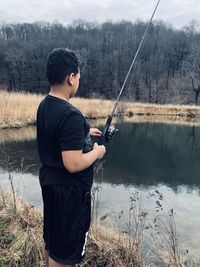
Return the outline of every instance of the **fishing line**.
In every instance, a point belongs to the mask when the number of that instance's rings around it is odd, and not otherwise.
[[[158,1],[151,17],[143,35],[140,43],[133,59],[131,64],[124,81],[119,94],[115,103],[113,109],[111,113],[108,117],[105,125],[103,129],[102,134],[99,140],[99,145],[102,145],[103,143],[107,143],[111,140],[112,136],[116,133],[117,130],[116,129],[112,124],[111,126],[113,116],[114,116],[118,103],[123,92],[129,76],[133,67],[134,66],[138,56],[146,37],[150,26],[155,14],[157,9],[160,2],[160,0],[158,0]]]

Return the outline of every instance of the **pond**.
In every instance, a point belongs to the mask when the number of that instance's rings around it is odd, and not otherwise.
[[[152,227],[155,226],[155,218],[161,218],[165,220],[166,228],[175,220],[175,228],[177,232],[176,236],[180,243],[180,247],[183,254],[189,251],[198,266],[200,266],[200,173],[200,127],[193,125],[170,124],[146,122],[142,123],[126,122],[122,121],[117,123],[119,131],[107,147],[107,152],[104,160],[103,169],[96,175],[94,186],[97,192],[98,216],[103,224],[128,234],[131,227],[130,219],[139,213],[144,215],[142,219],[146,221],[143,227],[143,235],[145,241],[144,257],[156,250],[161,238],[152,235]],[[38,158],[34,127],[24,128],[26,129],[14,130],[0,130],[0,144],[1,148],[0,163],[0,184],[4,191],[9,187],[8,172],[12,174],[16,189],[23,198],[37,206],[42,210],[41,194],[38,179],[38,171],[40,163]],[[170,239],[166,229],[165,234],[165,243]],[[134,204],[133,212],[130,208]],[[157,239],[157,244],[153,242]]]

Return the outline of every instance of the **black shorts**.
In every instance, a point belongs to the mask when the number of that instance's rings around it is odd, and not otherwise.
[[[43,237],[46,244],[46,248],[49,252],[50,257],[57,262],[62,264],[69,265],[80,263],[84,257],[85,252],[85,248],[87,240],[88,231],[90,226],[91,216],[91,191],[84,191],[76,187],[67,185],[47,185],[42,187],[42,194],[44,205],[44,218]]]

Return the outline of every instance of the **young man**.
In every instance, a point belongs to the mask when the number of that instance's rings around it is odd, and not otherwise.
[[[80,61],[78,55],[73,51],[60,48],[52,51],[49,55],[47,62],[47,78],[51,86],[49,94],[43,99],[38,108],[37,115],[37,133],[38,151],[42,165],[40,169],[39,176],[44,206],[44,225],[43,229],[44,247],[46,266],[53,267],[58,267],[72,265],[81,262],[85,254],[85,249],[90,222],[91,210],[91,196],[90,192],[93,181],[93,170],[92,166],[95,161],[102,158],[105,153],[105,146],[100,146],[96,143],[88,150],[87,141],[87,135],[100,136],[101,132],[95,128],[91,128],[80,111],[69,102],[70,98],[74,96],[78,89],[80,76]]]

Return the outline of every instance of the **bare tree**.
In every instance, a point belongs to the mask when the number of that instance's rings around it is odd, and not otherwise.
[[[195,83],[193,75],[188,71],[188,73],[191,79],[192,84],[192,88],[195,94],[195,104],[197,107],[198,103],[198,99],[200,91],[200,84],[197,88],[195,85]]]
[[[65,27],[57,22],[52,24],[43,22],[15,24],[4,25],[0,27],[0,86],[7,87],[8,90],[38,92],[44,93],[48,92],[49,87],[45,75],[45,63],[49,52],[56,47],[65,47],[79,51],[83,56],[85,64],[80,85],[79,96],[84,97],[89,97],[93,95],[112,99],[116,97],[123,83],[125,77],[143,34],[146,26],[146,22],[138,21],[134,23],[123,21],[116,23],[108,22],[101,24],[84,22],[86,21],[79,20]],[[200,78],[200,33],[195,25],[178,30],[160,20],[152,24],[137,63],[129,81],[130,86],[124,92],[124,97],[132,99],[136,101],[158,103],[174,103],[175,97],[174,91],[178,92],[178,97],[175,102],[181,102],[183,98],[185,103],[191,103],[191,90],[188,90],[188,80],[187,74],[183,67],[183,62],[186,62],[187,69],[196,77]],[[195,103],[198,102],[198,87],[193,87],[195,94]],[[178,82],[180,84],[178,89],[177,87]]]

